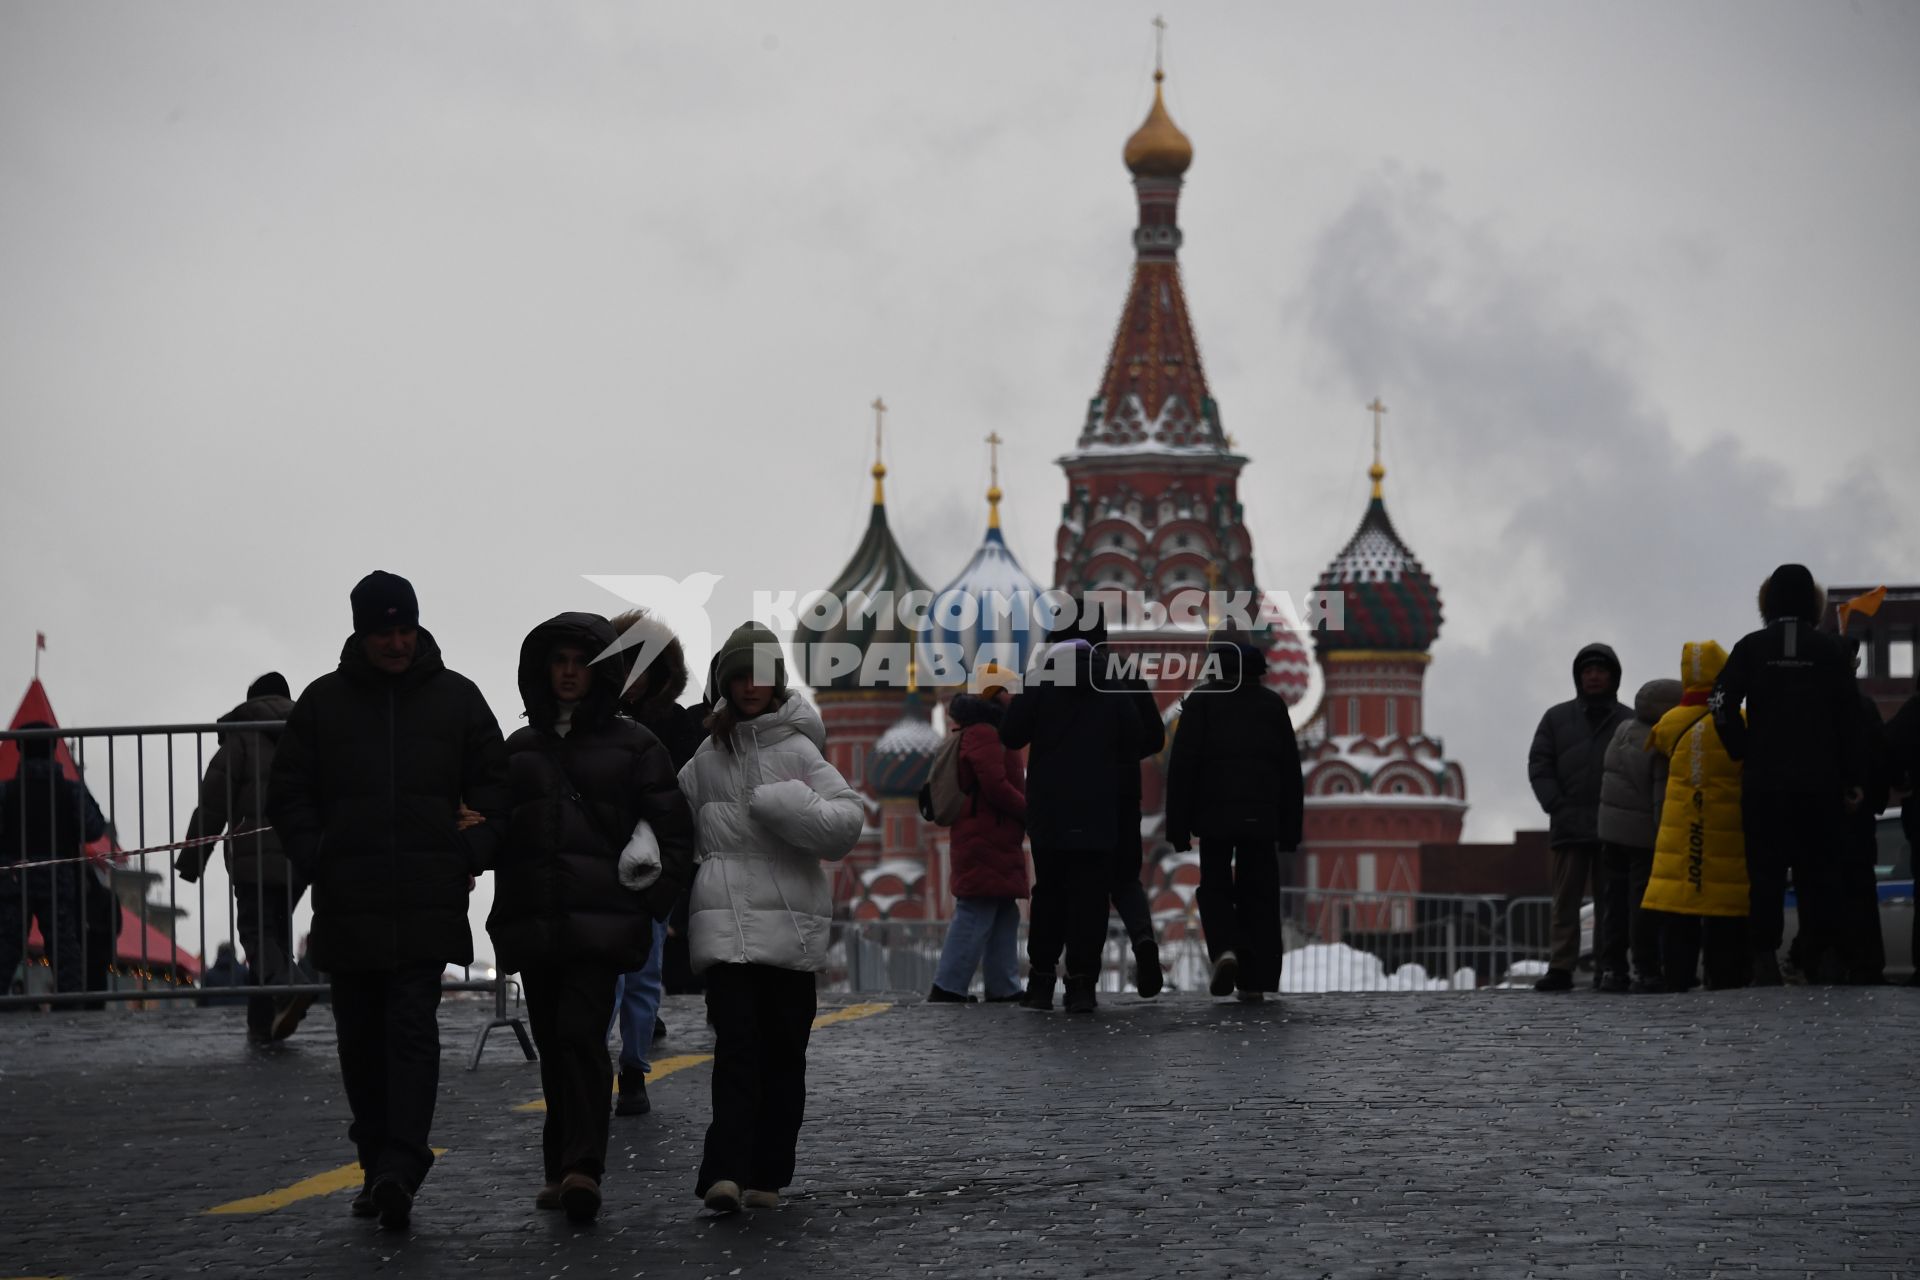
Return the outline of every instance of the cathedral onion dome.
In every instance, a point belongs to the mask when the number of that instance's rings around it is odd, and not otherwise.
[[[1275,626],[1265,638],[1266,672],[1263,683],[1281,694],[1289,706],[1298,705],[1308,694],[1312,672],[1312,657],[1301,633],[1289,626]]]
[[[813,688],[822,692],[876,689],[898,692],[907,689],[909,657],[918,632],[901,622],[901,603],[912,592],[932,593],[902,552],[889,528],[884,497],[885,466],[877,461],[873,464],[874,498],[866,531],[853,556],[826,592],[838,605],[830,625],[818,628],[808,625],[808,615],[803,613],[795,634],[796,647],[802,646],[803,672]],[[898,645],[899,651],[876,663],[876,679],[864,681],[859,667],[816,682],[811,676],[827,671],[825,659],[808,651],[812,645],[852,645],[864,662],[874,645]],[[887,600],[885,612],[871,611],[854,616],[847,606],[858,596]],[[905,610],[910,620],[915,610]]]
[[[1134,175],[1144,177],[1178,178],[1187,170],[1193,159],[1193,144],[1169,117],[1160,87],[1165,75],[1156,69],[1154,101],[1146,120],[1127,141],[1123,154],[1126,166]]]
[[[1344,627],[1340,630],[1316,628],[1313,634],[1320,653],[1357,650],[1426,651],[1436,639],[1443,619],[1439,589],[1392,526],[1381,495],[1380,480],[1384,473],[1377,463],[1373,469],[1374,492],[1356,533],[1322,575],[1316,587],[1321,592],[1344,592]]]
[[[995,481],[988,490],[989,520],[985,538],[965,567],[936,597],[931,614],[933,625],[932,640],[945,651],[958,646],[963,672],[972,673],[981,655],[1015,671],[1024,671],[1033,648],[1043,639],[1046,628],[1040,613],[1040,597],[1045,589],[1022,568],[1003,538],[998,509],[1002,494],[997,484],[997,459]],[[930,662],[927,670],[943,670]]]
[[[942,743],[918,692],[910,691],[905,700],[901,717],[880,736],[871,750],[867,770],[867,781],[873,792],[881,798],[914,798],[928,779],[934,758]]]

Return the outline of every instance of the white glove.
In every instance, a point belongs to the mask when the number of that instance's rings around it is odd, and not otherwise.
[[[618,877],[622,885],[631,890],[642,891],[651,887],[659,878],[662,872],[661,854],[657,840],[650,825],[643,819],[636,827],[632,836],[620,855],[618,867]]]

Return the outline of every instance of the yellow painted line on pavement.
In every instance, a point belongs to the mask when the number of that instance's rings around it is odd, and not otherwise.
[[[647,1083],[652,1083],[666,1076],[688,1068],[710,1062],[713,1054],[689,1054],[660,1059],[651,1064],[645,1079]],[[542,1098],[513,1107],[516,1112],[534,1113],[545,1112],[547,1108],[546,1100]]]
[[[816,1017],[812,1024],[814,1029],[862,1019],[887,1011],[892,1005],[885,1003],[862,1003],[848,1006]]]
[[[883,1012],[893,1007],[886,1003],[862,1003],[841,1008],[818,1016],[811,1025],[815,1029],[866,1018]],[[664,1077],[685,1069],[712,1061],[713,1054],[694,1054],[664,1058],[653,1063],[645,1079],[650,1084]],[[543,1113],[548,1108],[543,1098],[515,1106],[514,1111],[524,1113]]]
[[[256,1196],[230,1202],[205,1210],[206,1215],[242,1215],[272,1212],[304,1199],[327,1195],[349,1188],[357,1188],[364,1181],[364,1170],[355,1162],[330,1171],[303,1179],[287,1187]],[[433,1148],[436,1157],[446,1155],[446,1148]]]

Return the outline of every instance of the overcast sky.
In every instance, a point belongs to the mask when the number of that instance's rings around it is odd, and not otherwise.
[[[1616,644],[1630,685],[1675,671],[1681,641],[1749,630],[1755,584],[1778,560],[1803,557],[1823,579],[1919,581],[1920,8],[1909,4],[502,5],[11,3],[0,9],[0,609],[0,689],[25,688],[38,629],[54,706],[68,725],[210,719],[270,667],[303,684],[332,665],[349,626],[347,590],[374,566],[409,575],[451,664],[479,681],[509,732],[519,713],[512,668],[521,635],[559,609],[621,607],[580,574],[717,572],[716,627],[744,617],[751,590],[821,587],[841,568],[866,517],[873,396],[886,395],[894,525],[922,576],[945,582],[982,532],[988,431],[1001,433],[1009,541],[1044,581],[1065,481],[1051,460],[1075,442],[1126,288],[1134,204],[1119,150],[1151,102],[1152,14],[1167,14],[1168,106],[1197,149],[1181,208],[1185,286],[1223,422],[1252,460],[1241,485],[1263,585],[1303,590],[1350,534],[1364,503],[1369,399],[1386,398],[1389,510],[1443,589],[1447,619],[1428,681],[1428,724],[1467,769],[1472,840],[1538,822],[1523,780],[1527,736],[1586,639]]]

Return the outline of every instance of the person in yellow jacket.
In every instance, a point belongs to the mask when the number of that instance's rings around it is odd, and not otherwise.
[[[1741,805],[1742,770],[1723,745],[1708,705],[1716,679],[1727,660],[1726,651],[1715,641],[1685,643],[1680,670],[1684,689],[1680,705],[1659,719],[1649,735],[1647,749],[1668,757],[1667,781],[1651,877],[1641,906],[1665,914],[1662,950],[1667,991],[1685,991],[1694,986],[1704,944],[1707,988],[1745,987],[1751,975],[1748,942],[1749,893]]]

